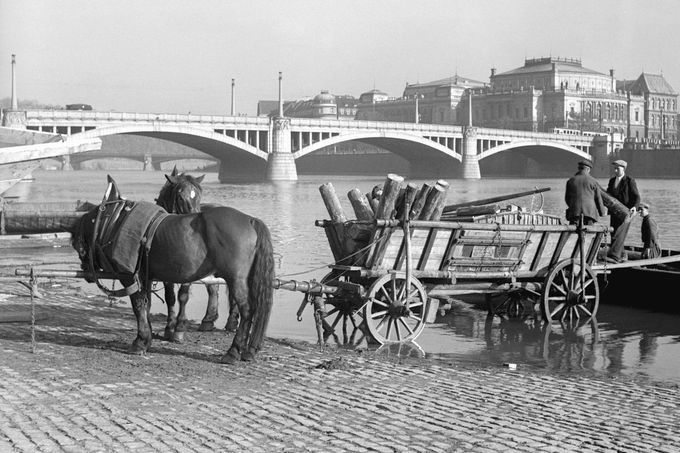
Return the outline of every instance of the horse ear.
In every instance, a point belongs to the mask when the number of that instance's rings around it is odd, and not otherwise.
[[[178,183],[178,182],[177,178],[173,171],[173,174],[169,175],[165,175],[165,176],[169,183],[174,185]]]
[[[115,181],[110,175],[107,175],[108,186],[104,196],[104,200],[117,200],[122,199],[122,197]]]
[[[178,175],[178,171],[176,165],[175,165],[172,171],[171,176],[176,176]]]
[[[205,174],[203,175],[199,176],[201,177],[197,177],[196,176],[195,181],[200,184],[203,180],[205,176]]]

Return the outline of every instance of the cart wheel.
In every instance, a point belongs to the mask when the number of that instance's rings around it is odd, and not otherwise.
[[[572,322],[596,316],[599,304],[599,288],[594,271],[587,265],[582,270],[579,260],[571,259],[559,263],[551,270],[546,279],[543,289],[542,300],[545,319],[549,321],[556,320],[563,322]],[[580,280],[583,273],[583,286]]]
[[[351,298],[346,297],[346,295],[338,296],[331,294],[327,294],[325,298],[326,311],[322,316],[323,337],[326,343],[332,338],[338,345],[358,345],[366,340],[365,328],[362,313],[359,309],[361,302]],[[320,283],[327,284],[334,282],[349,282],[349,276],[331,272],[322,278]]]
[[[487,293],[485,296],[489,313],[503,317],[514,319],[522,318],[533,313],[533,307],[537,299],[537,294],[531,291],[528,291],[521,288],[517,288],[497,293]]]
[[[373,338],[381,344],[396,343],[402,343],[416,339],[422,331],[426,323],[427,294],[422,284],[415,278],[411,278],[410,287],[406,289],[406,275],[402,272],[388,274],[381,277],[372,284],[368,293],[368,298],[365,308],[365,317],[367,326]]]

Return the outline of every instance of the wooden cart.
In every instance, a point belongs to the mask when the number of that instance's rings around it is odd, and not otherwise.
[[[511,293],[524,292],[540,298],[540,306],[546,320],[572,321],[595,316],[599,303],[599,289],[593,266],[608,227],[603,225],[580,226],[552,224],[490,223],[447,221],[386,220],[335,222],[324,220],[315,223],[325,230],[335,261],[330,271],[320,283],[325,290],[308,292],[307,300],[315,303],[320,312],[319,318],[325,335],[341,333],[352,336],[358,330],[368,333],[378,343],[400,343],[416,339],[423,330],[429,315],[433,316],[438,299],[472,292],[497,293]]]

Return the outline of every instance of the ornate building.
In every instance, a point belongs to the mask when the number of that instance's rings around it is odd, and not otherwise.
[[[466,113],[462,111],[460,101],[468,89],[484,87],[485,83],[454,75],[456,76],[425,83],[407,84],[401,98],[391,98],[385,93],[378,90],[373,90],[360,95],[357,116],[357,120],[366,120],[404,122],[418,122],[438,124],[458,124],[466,118]]]
[[[677,101],[678,95],[662,75],[643,73],[635,81],[621,81],[617,84],[622,90],[644,99],[644,106],[641,112],[644,124],[644,134],[628,134],[629,137],[643,138],[651,140],[664,141],[678,141],[678,111]]]
[[[354,119],[357,113],[357,99],[349,95],[335,95],[331,94],[326,90],[322,90],[320,93],[312,98],[304,98],[299,100],[283,102],[283,113],[285,117],[308,118]],[[278,114],[278,103],[275,101],[260,101],[258,104],[258,115],[274,115]]]
[[[552,57],[526,59],[524,66],[499,74],[492,68],[489,88],[484,90],[474,90],[472,97],[473,124],[489,127],[539,131],[547,131],[558,128],[607,133],[618,133],[625,135],[644,133],[644,100],[642,96],[618,89],[613,68],[608,75],[583,67],[579,59]]]

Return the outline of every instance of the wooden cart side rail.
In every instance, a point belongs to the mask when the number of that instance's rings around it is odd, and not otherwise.
[[[514,224],[480,223],[447,221],[430,221],[412,220],[409,225],[413,228],[430,228],[453,229],[480,230],[485,230],[520,231],[577,231],[577,225],[536,225]],[[607,225],[599,224],[584,226],[583,229],[586,233],[594,233],[612,231]],[[401,227],[403,222],[400,220],[389,220],[377,219],[373,221],[376,226],[383,227],[381,226]]]
[[[510,281],[517,279],[535,279],[537,275],[535,272],[522,272],[500,271],[483,272],[471,271],[467,272],[463,271],[452,271],[444,270],[440,271],[428,270],[424,271],[420,270],[412,270],[412,276],[421,279],[438,279],[447,280],[453,284],[459,279],[482,280],[498,279]],[[330,268],[342,271],[353,272],[357,272],[360,277],[365,278],[378,278],[390,273],[399,272],[389,269],[368,269],[357,266],[331,265]]]

